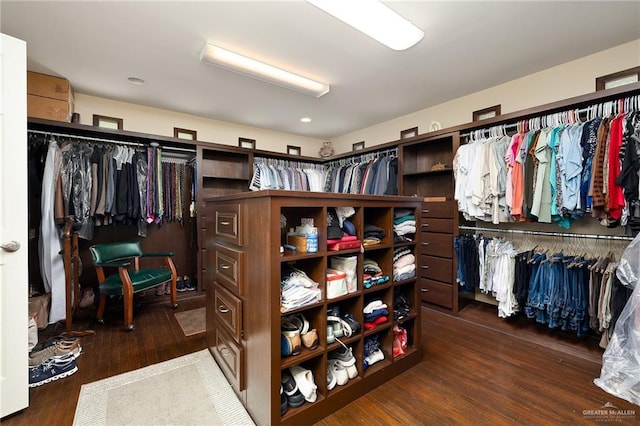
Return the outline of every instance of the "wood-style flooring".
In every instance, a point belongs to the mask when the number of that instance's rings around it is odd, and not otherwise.
[[[578,341],[567,334],[559,336],[540,325],[521,321],[498,320],[493,307],[471,305],[464,308],[458,318],[423,307],[422,339],[424,355],[421,363],[322,420],[318,425],[330,426],[355,425],[530,425],[593,424],[605,422],[619,424],[640,424],[640,408],[603,391],[593,384],[593,379],[599,376],[602,350],[598,349],[596,341]],[[99,326],[89,320],[77,321],[73,330],[93,329],[95,336],[82,337],[83,354],[78,359],[79,371],[72,376],[30,390],[30,407],[1,421],[3,425],[71,425],[81,385],[203,349],[206,345],[203,335],[185,337],[174,316],[175,311],[164,304],[153,303],[137,307],[134,312],[136,330],[131,333],[123,332],[121,314],[116,311],[110,314],[111,323]],[[610,415],[602,417],[592,416],[588,410],[600,410],[607,402],[622,410],[635,410],[636,415],[621,417]],[[180,299],[178,311],[204,307],[204,295],[191,293]],[[42,338],[65,331],[62,326],[51,325],[41,333]]]

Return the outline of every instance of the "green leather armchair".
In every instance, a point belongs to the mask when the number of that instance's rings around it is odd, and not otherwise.
[[[123,296],[124,302],[124,323],[127,330],[132,331],[134,327],[133,320],[133,294],[142,291],[151,289],[168,282],[170,283],[170,298],[172,307],[177,307],[177,296],[176,287],[177,273],[172,258],[174,254],[170,252],[152,253],[143,253],[139,241],[133,242],[120,242],[92,245],[90,249],[98,279],[100,299],[97,315],[99,324],[105,322],[103,318],[107,297],[112,295]],[[140,268],[140,259],[146,257],[164,257],[166,267]]]

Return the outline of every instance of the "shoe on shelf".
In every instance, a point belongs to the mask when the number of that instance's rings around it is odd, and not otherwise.
[[[335,304],[328,307],[327,312],[327,321],[340,321],[341,313],[340,306],[337,304]]]
[[[349,379],[348,374],[345,368],[340,365],[337,360],[333,359],[328,359],[328,368],[331,373],[335,379],[337,385],[341,386],[346,384]]]
[[[287,412],[288,408],[288,401],[287,397],[284,393],[283,391],[283,387],[281,384],[280,389],[281,409],[281,416],[282,416]]]
[[[342,327],[342,323],[339,321],[331,321],[327,323],[331,325],[333,329],[333,333],[335,338],[340,338],[344,336],[343,328]]]
[[[284,318],[283,319],[281,325],[281,355],[284,357],[292,355],[299,355],[301,350],[301,340],[299,331],[297,327],[293,324]]]
[[[293,378],[289,370],[284,370],[281,375],[281,384],[289,406],[294,408],[303,405],[305,401],[304,397],[298,388],[296,381]]]
[[[369,356],[365,357],[365,362],[367,366],[370,366],[384,359],[384,354],[381,349],[377,349],[377,350],[370,354]]]
[[[286,320],[297,326],[301,335],[302,335],[308,332],[310,328],[310,324],[306,318],[302,313],[297,313],[299,314],[294,314],[287,317],[286,316]]]
[[[316,401],[317,397],[317,385],[315,384],[314,377],[312,371],[304,368],[301,366],[297,365],[289,368],[290,371],[300,391],[304,396],[305,400],[312,403]]]
[[[350,337],[356,334],[360,331],[361,327],[359,323],[351,313],[346,313],[342,315],[340,322],[341,322],[343,332],[346,337]]]
[[[319,343],[319,337],[318,339],[317,329],[313,329],[308,332],[302,335],[301,336],[302,343],[306,348],[310,350],[314,350],[318,347]]]
[[[313,350],[317,348],[319,343],[318,338],[317,329],[312,329],[309,322],[302,313],[300,313],[285,317],[285,320],[296,326],[298,329],[301,337],[302,343],[307,349]]]
[[[328,324],[327,327],[327,344],[331,344],[335,342],[336,339],[335,338],[333,331],[333,326],[330,324]]]
[[[342,346],[334,351],[329,355],[331,359],[335,359],[341,367],[343,367],[347,373],[349,379],[353,379],[358,376],[358,371],[356,365],[356,360],[353,355],[351,347]]]
[[[46,360],[36,367],[29,368],[29,386],[30,388],[39,386],[72,375],[78,370],[74,355],[71,353],[63,356],[51,358]]]
[[[331,367],[330,363],[328,363],[327,370],[327,390],[329,391],[333,389],[336,386],[337,382],[336,378],[333,373]]]
[[[186,287],[184,282],[182,278],[180,277],[178,277],[176,281],[176,289],[178,292],[182,292],[186,291]]]
[[[72,354],[76,358],[81,355],[82,349],[78,340],[73,341],[56,341],[54,344],[36,352],[31,352],[29,356],[29,366],[33,367],[41,364],[45,361],[51,358],[64,356],[68,354]]]

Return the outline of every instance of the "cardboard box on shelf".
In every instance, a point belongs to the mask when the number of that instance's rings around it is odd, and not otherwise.
[[[39,96],[29,94],[27,97],[27,115],[31,117],[59,121],[69,122],[71,115],[73,112],[73,106],[70,102]]]
[[[32,95],[55,99],[68,102],[72,97],[72,92],[68,80],[62,78],[34,72],[28,70],[27,75],[27,94]]]

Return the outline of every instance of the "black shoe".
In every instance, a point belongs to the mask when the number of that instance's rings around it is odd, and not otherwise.
[[[295,381],[291,375],[288,370],[282,371],[281,380],[281,384],[283,388],[284,394],[286,394],[286,398],[290,407],[298,407],[304,404],[305,398],[299,390],[297,385]]]
[[[360,324],[356,320],[352,313],[346,313],[341,317],[342,328],[345,336],[350,337],[358,333],[361,328]]]
[[[281,416],[285,414],[287,412],[288,408],[288,401],[287,397],[283,392],[283,388],[281,385],[280,389],[281,407]]]

